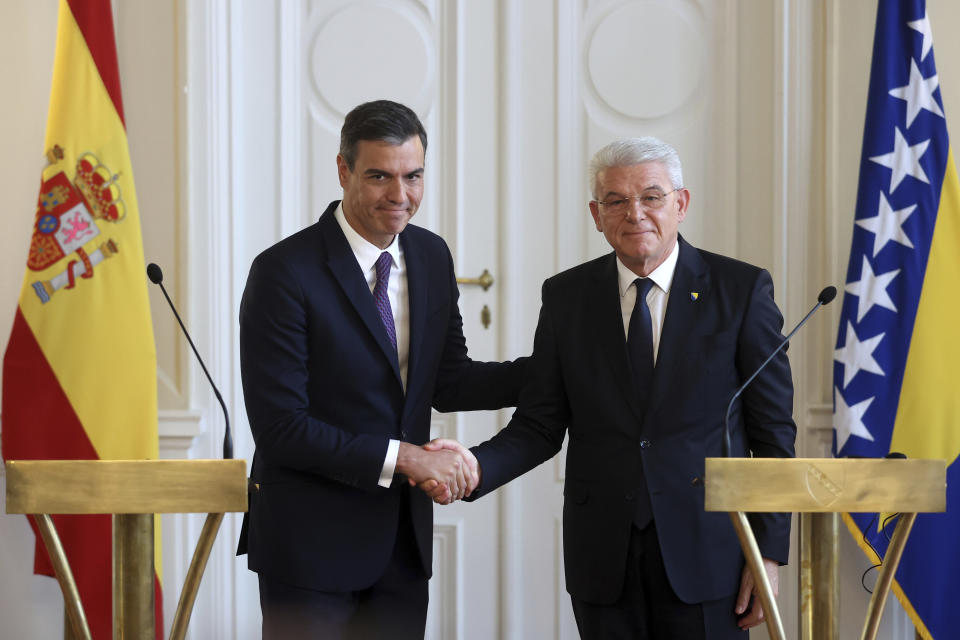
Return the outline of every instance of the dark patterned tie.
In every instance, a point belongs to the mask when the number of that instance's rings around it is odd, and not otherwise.
[[[630,319],[627,343],[634,383],[640,406],[645,409],[654,369],[652,327],[651,315],[646,299],[648,293],[654,282],[647,278],[638,278],[634,281],[637,291],[637,296],[633,312]],[[636,489],[635,502],[634,524],[641,529],[651,522],[653,514],[643,470],[641,457],[641,467],[639,475],[639,484]],[[640,447],[650,446],[648,440],[642,440]]]
[[[647,295],[654,283],[649,278],[638,278],[634,281],[637,291],[637,296],[633,312],[630,319],[628,334],[628,348],[634,379],[641,403],[645,402],[652,378],[654,366],[653,349],[652,326],[650,311],[646,299]]]
[[[375,263],[377,278],[373,292],[374,301],[377,308],[391,344],[396,350],[397,342],[394,320],[388,294],[388,286],[392,259],[389,252],[383,252]]]

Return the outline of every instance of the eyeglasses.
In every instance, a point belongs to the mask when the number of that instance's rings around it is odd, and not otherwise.
[[[683,188],[679,187],[669,192],[665,193],[657,191],[650,191],[639,195],[631,196],[624,196],[605,201],[595,200],[596,204],[604,206],[604,212],[613,215],[627,215],[630,210],[630,204],[631,200],[636,200],[645,211],[655,211],[663,208],[666,203],[667,196]]]

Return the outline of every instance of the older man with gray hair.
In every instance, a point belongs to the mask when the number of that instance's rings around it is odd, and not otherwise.
[[[588,204],[596,227],[614,251],[547,279],[542,288],[542,306],[526,385],[511,423],[493,438],[473,449],[480,465],[481,481],[471,500],[486,494],[557,454],[568,432],[563,521],[566,583],[582,638],[718,639],[746,637],[746,629],[764,620],[759,598],[752,598],[754,582],[727,514],[704,511],[704,458],[720,455],[724,411],[733,393],[780,343],[783,319],[774,301],[771,276],[764,269],[693,247],[677,233],[691,203],[676,150],[656,138],[632,138],[614,142],[597,151],[589,167],[594,199]],[[733,456],[793,457],[796,428],[792,418],[792,381],[787,355],[779,354],[734,405],[730,420]],[[751,521],[772,583],[777,584],[778,566],[788,559],[790,514],[752,514]]]

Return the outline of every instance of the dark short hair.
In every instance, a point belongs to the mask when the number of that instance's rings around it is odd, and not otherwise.
[[[372,141],[384,141],[396,145],[401,145],[414,135],[418,135],[425,153],[427,146],[427,137],[425,129],[416,114],[409,108],[399,103],[387,100],[378,100],[361,104],[348,113],[341,130],[340,153],[348,168],[352,171],[356,157],[357,143],[363,140]]]

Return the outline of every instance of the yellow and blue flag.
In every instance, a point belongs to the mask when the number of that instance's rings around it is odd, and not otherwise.
[[[936,458],[948,461],[947,513],[918,515],[892,587],[924,639],[955,637],[960,625],[960,504],[960,466],[956,462],[960,447],[960,334],[957,327],[960,274],[960,185],[951,152],[933,48],[933,38],[924,0],[880,1],[874,43],[853,235],[834,361],[834,454],[840,456],[884,457],[895,451],[911,458]],[[896,519],[879,514],[844,514],[848,528],[873,561],[884,556]]]

